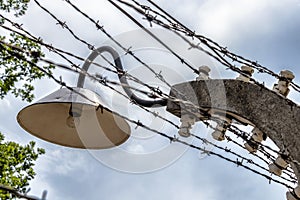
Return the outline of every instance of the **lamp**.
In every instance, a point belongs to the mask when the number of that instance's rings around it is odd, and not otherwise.
[[[85,77],[83,73],[79,75],[77,86],[71,90],[67,88],[62,88],[43,98],[35,103],[24,108],[17,114],[17,121],[23,129],[35,136],[50,142],[68,147],[94,149],[103,149],[113,147],[122,144],[129,138],[130,132],[130,128],[127,122],[123,119],[101,108],[103,102],[100,96],[89,90],[83,88]],[[123,70],[122,64],[118,54],[113,48],[106,46],[97,49],[90,54],[82,67],[82,71],[87,71],[93,60],[103,52],[107,52],[111,54],[118,69]],[[142,104],[147,104],[146,106],[158,105],[166,102],[157,100],[152,102],[140,99],[132,93],[130,89],[123,87],[126,93],[133,99]],[[126,78],[119,74],[120,81],[128,85]]]

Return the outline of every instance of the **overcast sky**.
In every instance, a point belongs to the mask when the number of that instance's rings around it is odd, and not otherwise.
[[[41,196],[43,189],[48,191],[47,199],[54,200],[106,199],[111,200],[169,199],[180,200],[222,200],[226,199],[235,200],[266,199],[281,200],[285,199],[286,188],[275,183],[269,184],[268,180],[242,168],[212,156],[206,157],[195,150],[169,144],[168,140],[152,134],[132,125],[133,137],[127,143],[112,151],[91,151],[68,148],[48,143],[29,134],[20,128],[16,121],[16,115],[27,103],[9,96],[0,102],[0,131],[4,133],[7,139],[16,141],[24,144],[32,140],[36,141],[38,146],[46,149],[46,154],[39,159],[35,167],[37,174],[36,178],[31,182],[31,195]],[[292,0],[275,1],[267,0],[210,0],[164,1],[154,1],[193,30],[214,40],[234,52],[250,59],[255,60],[277,73],[284,69],[292,70],[296,76],[295,82],[299,83],[300,61],[300,0]],[[140,32],[134,24],[106,1],[81,0],[76,2],[77,6],[104,25],[106,30],[125,44],[136,44],[137,54],[151,63],[156,70],[162,72],[172,84],[194,79],[195,75],[190,71],[176,67],[176,59],[172,59],[170,54],[149,42],[145,36],[137,36]],[[90,51],[85,45],[77,41],[64,29],[56,25],[56,22],[33,2],[31,2],[26,16],[16,20],[32,33],[57,47],[67,50],[83,57],[87,57]],[[73,31],[89,43],[99,46],[104,43],[109,43],[107,38],[102,34],[85,18],[69,6],[66,2],[59,0],[45,0],[40,2],[63,21],[65,21]],[[143,119],[148,121],[150,126],[174,136],[176,130],[168,125],[137,109],[121,108],[120,105],[127,105],[128,101],[118,102],[122,99],[90,81],[86,86],[102,94],[109,105],[115,107],[135,120]],[[194,65],[209,64],[212,69],[213,78],[236,78],[236,74],[225,69],[213,61],[193,54],[188,60]],[[35,94],[37,100],[60,88],[51,80],[42,80],[35,83]],[[167,87],[160,83],[140,66],[128,67],[127,70],[168,91]],[[70,85],[75,86],[78,75],[57,69],[54,74],[61,77]],[[158,29],[158,34],[163,37],[170,37],[167,41],[172,47],[177,48],[185,55],[187,48],[178,41],[172,42],[172,36]],[[256,78],[270,88],[276,80],[271,77],[255,74]],[[210,139],[210,130],[199,124],[192,131]],[[162,109],[157,109],[162,115],[179,123],[178,119],[167,113]],[[289,97],[299,104],[300,94],[292,91]],[[66,62],[54,55],[47,53],[47,57],[59,62]],[[132,64],[132,60],[124,58],[124,63]],[[236,150],[242,154],[247,156],[247,152],[240,150]],[[117,155],[116,160],[108,159],[113,155]],[[174,154],[168,154],[169,150],[178,152]],[[163,157],[167,154],[173,156]],[[83,63],[76,60],[77,64]]]

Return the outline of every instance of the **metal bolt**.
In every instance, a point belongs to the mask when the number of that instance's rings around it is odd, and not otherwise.
[[[180,136],[187,137],[189,137],[191,135],[190,131],[196,120],[195,117],[189,114],[182,114],[180,121],[181,121],[181,125],[178,132]]]

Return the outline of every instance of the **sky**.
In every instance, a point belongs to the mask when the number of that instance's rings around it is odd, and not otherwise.
[[[48,191],[47,200],[63,200],[96,199],[115,200],[119,199],[132,200],[142,199],[209,200],[269,199],[278,200],[285,199],[286,188],[275,183],[271,183],[265,178],[213,156],[206,156],[195,150],[176,144],[169,144],[169,141],[139,127],[131,125],[132,137],[124,144],[114,149],[91,151],[64,147],[46,142],[27,133],[17,124],[16,114],[28,104],[9,95],[0,101],[0,131],[4,133],[7,140],[13,140],[23,144],[32,140],[37,142],[37,146],[45,148],[46,153],[37,160],[35,168],[37,175],[30,185],[30,195],[41,196],[43,189]],[[300,0],[273,1],[269,0],[207,0],[167,1],[160,0],[155,2],[193,30],[212,39],[235,53],[256,61],[277,73],[284,69],[289,69],[296,75],[295,82],[299,84],[300,60],[299,54],[300,44]],[[151,40],[133,23],[106,1],[81,0],[74,3],[103,25],[108,32],[127,46],[132,44],[137,55],[149,62],[153,68],[160,72],[173,84],[195,79],[195,75],[181,66],[172,55]],[[46,42],[85,58],[89,55],[90,51],[86,46],[75,40],[66,30],[59,27],[53,19],[32,1],[25,16],[16,20],[32,33],[42,38]],[[96,46],[112,43],[102,34],[85,18],[69,6],[66,2],[58,0],[45,0],[40,2],[58,17],[67,23],[70,28],[83,39]],[[136,120],[144,120],[146,124],[174,136],[176,132],[173,127],[136,108],[123,98],[87,79],[85,87],[101,94],[107,105]],[[159,29],[154,31],[171,46],[182,53],[195,66],[206,64],[212,68],[212,78],[234,78],[238,75],[226,69],[219,64],[196,51],[189,51],[187,46],[168,32]],[[161,83],[146,70],[125,55],[122,58],[128,71],[145,81],[168,91],[168,87]],[[51,80],[37,80],[35,84],[35,95],[37,100],[61,88]],[[76,86],[77,75],[57,68],[53,75],[60,77],[71,86]],[[271,77],[257,73],[253,76],[270,88],[277,81]],[[198,123],[192,130],[211,140],[211,130]],[[180,120],[166,112],[164,108],[152,109],[178,124]],[[100,73],[116,81],[115,76],[94,67],[90,73]],[[300,100],[299,93],[291,91],[289,98],[299,104]],[[46,57],[61,63],[65,61],[47,51]],[[246,156],[250,156],[244,151],[225,142],[220,145],[226,145]],[[210,148],[189,138],[185,140]],[[83,62],[75,61],[81,66]],[[245,130],[252,130],[247,126]]]

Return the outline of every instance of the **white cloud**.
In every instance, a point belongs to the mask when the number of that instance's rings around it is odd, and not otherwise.
[[[1,108],[5,108],[6,110],[10,110],[9,109],[11,106],[11,104],[8,99],[3,99],[1,100],[0,101],[0,106]]]
[[[121,199],[173,199],[178,200],[187,199],[194,200],[211,199],[215,200],[226,199],[284,199],[285,188],[274,184],[269,185],[267,180],[219,159],[208,157],[199,161],[194,150],[186,154],[173,165],[156,173],[137,175],[120,173],[105,167],[99,162],[84,151],[63,148],[40,143],[46,146],[47,154],[39,160],[36,167],[38,174],[32,185],[32,194],[38,194],[46,188],[49,192],[48,199],[58,200],[63,199]],[[190,0],[184,2],[177,0],[171,2],[162,0],[158,3],[198,32],[204,34],[226,45],[242,44],[257,51],[257,44],[251,40],[245,42],[244,40],[262,36],[277,41],[278,32],[283,31],[282,26],[299,26],[298,21],[291,21],[299,7],[295,7],[296,0],[279,1],[263,0],[231,0],[227,1],[215,0],[206,0],[200,1]],[[54,21],[38,8],[32,6],[24,20],[24,26],[37,35],[43,37],[48,42],[86,57],[89,51],[85,46],[75,41],[69,33],[56,25]],[[100,20],[113,35],[134,29],[134,25],[119,12],[105,1],[81,1],[75,3],[96,19]],[[64,1],[40,1],[46,6],[68,23],[82,38],[98,45],[107,39],[85,19],[69,8]],[[55,89],[52,83],[39,84],[36,91],[38,98]],[[129,151],[141,153],[144,149],[143,145],[138,144],[127,147]],[[68,81],[73,83],[77,80],[73,74],[64,76]],[[14,123],[6,124],[10,130],[14,130],[17,125],[13,116]],[[1,108],[9,104],[20,104],[20,102],[2,102]],[[2,113],[1,120],[7,116]],[[297,94],[293,93],[293,97],[297,99]],[[278,40],[280,45],[284,45],[282,41]],[[156,158],[152,162],[160,162]],[[56,76],[62,73],[58,70]],[[275,50],[269,52],[271,56]]]
[[[126,148],[127,151],[129,151],[129,153],[144,153],[145,151],[143,146],[139,144],[130,144],[132,145],[128,145]]]
[[[260,35],[269,36],[275,31],[277,31],[277,25],[285,19],[294,14],[300,8],[295,7],[296,1],[294,0],[283,1],[259,0],[254,0],[250,1],[244,0],[232,0],[228,1],[210,0],[201,5],[194,13],[198,13],[192,18],[196,18],[196,24],[198,31],[218,41],[227,41],[229,44],[240,40],[247,35],[252,35],[256,37]]]

